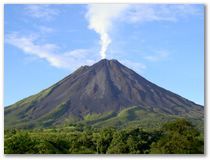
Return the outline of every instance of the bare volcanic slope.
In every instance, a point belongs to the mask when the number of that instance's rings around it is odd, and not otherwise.
[[[93,120],[92,123],[97,122],[97,117],[101,121],[118,116],[120,112],[135,106],[135,109],[145,111],[148,113],[156,113],[160,115],[178,116],[199,119],[203,119],[204,108],[201,106],[178,95],[160,87],[150,82],[133,71],[120,63],[116,60],[110,60],[104,59],[91,66],[83,66],[65,78],[49,88],[37,94],[24,99],[12,105],[5,108],[5,128],[18,127],[32,128],[35,127],[44,127],[53,126],[58,124],[73,123],[89,120]],[[132,117],[126,120],[132,120]]]

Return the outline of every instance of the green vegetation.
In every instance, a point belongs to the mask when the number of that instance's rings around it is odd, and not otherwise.
[[[33,122],[31,122],[30,118],[29,114],[30,115],[33,109],[34,105],[40,101],[46,96],[52,92],[53,88],[53,86],[51,87],[46,89],[40,92],[39,93],[26,98],[8,107],[5,107],[4,110],[4,115],[5,113],[4,119],[5,127],[9,129],[10,127],[19,128],[33,128],[37,125]]]
[[[5,129],[17,128],[22,129],[33,129],[55,127],[65,127],[71,124],[81,124],[91,126],[95,128],[105,128],[109,127],[124,128],[130,126],[134,128],[143,128],[147,130],[147,131],[155,129],[160,129],[163,123],[171,121],[181,117],[183,117],[179,115],[174,115],[166,114],[159,112],[152,111],[151,109],[135,106],[129,107],[122,110],[118,112],[112,112],[96,113],[88,114],[81,116],[71,114],[67,116],[65,114],[68,108],[65,102],[59,105],[54,109],[43,116],[39,117],[36,119],[32,119],[21,113],[25,113],[24,108],[25,107],[21,107],[21,111],[19,110],[14,110],[9,116],[5,116]],[[196,116],[193,118],[184,115],[182,116],[188,120],[199,129],[199,131],[203,132],[203,118],[196,118]],[[46,94],[50,92],[50,88],[43,93]],[[5,113],[6,115],[9,109],[5,109]],[[22,119],[19,118],[25,116],[26,117]]]
[[[177,116],[173,116],[159,113],[153,112],[150,110],[149,110],[135,106],[134,106],[122,110],[122,111],[117,114],[112,114],[112,117],[107,118],[102,121],[95,121],[94,126],[98,127],[102,126],[107,127],[113,126],[123,128],[127,126],[134,126],[135,128],[138,127],[150,129],[155,128],[160,128],[162,123],[165,122],[170,121],[177,118]]]
[[[203,138],[201,134],[192,126],[192,124],[187,121],[183,119],[179,119],[179,120],[163,125],[162,129],[164,133],[164,135],[156,142],[152,145],[152,153],[166,153],[170,154],[181,153],[185,154],[202,153],[204,152],[203,143]]]
[[[177,119],[174,121],[166,123],[159,128],[160,129],[148,130],[135,126],[129,127],[129,126],[119,129],[112,127],[106,127],[102,128],[92,127],[82,124],[77,124],[61,127],[41,129],[19,130],[16,129],[12,130],[5,130],[4,148],[5,154],[76,154],[117,154],[121,153],[130,154],[162,154],[166,153],[185,154],[204,154],[204,142],[202,134],[189,122],[184,119]],[[118,116],[129,118],[128,113],[122,113]],[[93,120],[95,117],[87,116],[87,120]],[[98,115],[94,116],[98,118]]]

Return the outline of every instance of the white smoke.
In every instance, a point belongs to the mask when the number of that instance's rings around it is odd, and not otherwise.
[[[100,46],[101,44],[100,54],[102,59],[106,58],[106,52],[108,47],[111,42],[111,37],[110,39],[109,33],[112,27],[113,20],[120,16],[121,13],[126,9],[128,5],[124,4],[92,4],[88,5],[88,11],[86,15],[87,20],[88,18],[89,25],[89,29],[92,29],[100,35]]]

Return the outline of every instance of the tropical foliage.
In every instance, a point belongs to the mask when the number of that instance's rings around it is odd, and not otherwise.
[[[178,154],[204,154],[204,142],[202,134],[189,122],[184,119],[178,119],[172,122],[168,122],[162,126],[160,130],[147,131],[141,128],[137,128],[129,127],[122,129],[118,129],[110,127],[104,128],[94,128],[89,126],[83,125],[71,125],[67,127],[59,128],[40,129],[30,130],[5,130],[5,146],[4,150],[6,154],[122,154],[120,153],[129,154],[148,154],[152,153],[159,154],[169,153]]]

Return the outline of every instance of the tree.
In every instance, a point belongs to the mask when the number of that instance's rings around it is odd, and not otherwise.
[[[129,153],[129,150],[126,143],[127,139],[127,135],[125,131],[118,131],[114,133],[113,138],[109,147],[107,153],[116,154],[125,153]]]
[[[37,142],[31,138],[27,132],[17,132],[17,133],[9,138],[8,137],[5,141],[5,153],[8,154],[20,154],[31,153],[35,153],[36,151],[36,150],[35,146]]]
[[[129,153],[134,154],[139,153],[140,152],[138,148],[138,146],[139,140],[137,139],[138,138],[130,135],[129,136],[127,140],[127,146],[129,150]]]
[[[177,120],[173,122],[169,122],[165,124],[162,128],[163,132],[164,130],[164,134],[160,139],[160,140],[155,143],[152,144],[151,154],[152,153],[160,153],[179,154],[198,154],[203,153],[203,146],[204,148],[203,140],[199,139],[199,137],[200,133],[194,128],[192,124],[184,119],[177,119]]]
[[[127,135],[129,135],[127,141],[127,145],[129,149],[129,153],[139,154],[143,154],[151,152],[150,151],[150,147],[152,143],[153,142],[158,141],[156,140],[160,137],[161,133],[157,131],[149,132],[147,132],[141,129],[137,128],[136,129],[132,129],[127,131]]]
[[[109,147],[112,140],[113,134],[116,131],[112,128],[104,128],[106,129],[101,129],[99,132],[95,133],[93,133],[93,141],[96,146],[96,150],[98,154],[99,153],[105,154],[107,151],[108,147]]]

